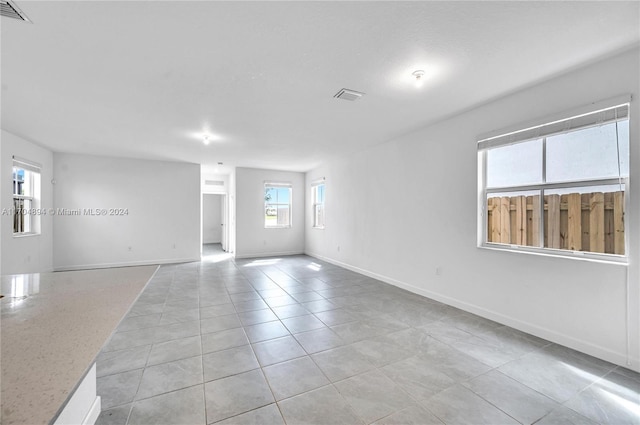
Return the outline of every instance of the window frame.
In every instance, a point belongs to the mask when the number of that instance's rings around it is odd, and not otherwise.
[[[540,246],[532,246],[492,242],[488,242],[488,213],[487,208],[488,196],[493,193],[539,192],[540,199],[544,199],[545,191],[573,188],[578,189],[582,187],[617,185],[624,188],[624,193],[629,194],[630,176],[595,179],[587,179],[547,183],[546,178],[546,146],[547,138],[558,134],[581,130],[597,125],[630,120],[631,96],[621,96],[551,117],[544,118],[526,125],[515,126],[509,129],[483,135],[478,138],[478,236],[477,247],[487,249],[526,253],[547,256],[562,257],[609,263],[628,263],[629,243],[629,232],[625,231],[624,254],[616,254],[585,251],[574,251],[567,249],[545,247],[544,236],[545,221],[544,216],[544,202],[539,202],[540,211],[539,236]],[[492,149],[539,139],[542,139],[542,179],[540,183],[487,188],[487,164],[488,152]],[[531,135],[535,129],[562,123],[612,109],[616,109],[621,107],[626,108],[626,115],[595,124],[579,125],[563,131],[551,131],[535,136]],[[629,215],[629,196],[624,196],[624,207],[625,215]],[[518,138],[518,132],[530,136]],[[502,143],[495,141],[502,138]]]
[[[35,212],[40,209],[41,195],[41,165],[34,162],[13,156],[12,167],[12,191],[13,213],[13,229],[12,236],[16,238],[40,235],[41,231],[40,226],[40,215]],[[16,191],[18,185],[17,174],[17,170],[23,170],[25,173],[25,181],[28,180],[29,194],[18,194]],[[22,229],[29,229],[25,231],[16,231],[16,221],[20,221],[18,215],[22,216]],[[19,201],[23,205],[19,207],[16,205]],[[26,214],[21,211],[26,210],[30,212]],[[16,176],[15,181],[13,177],[14,172]],[[28,206],[24,205],[28,202]]]
[[[322,185],[325,189],[325,198],[326,196],[326,182],[324,178],[311,184],[311,188],[312,212],[312,228],[321,230],[325,229],[326,222],[325,221],[326,216],[325,213],[325,207],[326,199],[323,200],[323,202],[319,202],[318,197],[318,188]],[[322,210],[322,224],[318,226],[318,207],[321,206]]]
[[[293,223],[292,217],[293,211],[293,185],[288,182],[264,182],[263,191],[263,196],[267,196],[266,195],[268,188],[279,189],[287,188],[289,192],[288,213],[289,217],[288,224],[284,225],[268,225],[266,219],[267,205],[286,205],[288,204],[276,203],[268,203],[265,198],[263,212],[265,217],[264,222],[264,229],[280,229],[291,228]],[[276,206],[276,222],[277,220],[277,212],[278,208]]]

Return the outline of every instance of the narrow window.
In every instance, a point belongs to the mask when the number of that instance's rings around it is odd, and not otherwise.
[[[481,182],[484,205],[482,245],[487,246],[507,245],[511,248],[521,248],[548,251],[599,254],[625,255],[625,189],[629,173],[629,104],[620,105],[483,140],[478,145],[482,167]]]
[[[13,163],[12,177],[13,197],[13,235],[17,235],[40,234],[40,224],[39,220],[40,216],[37,212],[40,207],[40,166],[31,162],[14,158]]]
[[[325,226],[325,185],[324,181],[312,184],[312,189],[313,215],[313,227],[316,228],[323,229]]]
[[[291,227],[292,203],[292,188],[291,184],[285,183],[265,183],[264,199],[265,205],[265,228],[276,228]]]

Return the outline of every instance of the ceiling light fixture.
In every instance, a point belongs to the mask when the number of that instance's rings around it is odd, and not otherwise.
[[[412,75],[415,79],[415,83],[418,87],[422,86],[424,80],[423,79],[425,72],[424,70],[417,70],[413,72]]]
[[[219,141],[224,140],[219,134],[213,133],[209,130],[210,129],[206,127],[201,130],[187,133],[184,134],[190,138],[190,139],[195,140],[206,145],[219,142]]]

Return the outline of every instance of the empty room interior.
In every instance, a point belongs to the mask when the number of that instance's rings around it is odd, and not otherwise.
[[[640,2],[351,1],[53,1],[1,0],[0,272],[1,424],[172,424],[640,424]]]

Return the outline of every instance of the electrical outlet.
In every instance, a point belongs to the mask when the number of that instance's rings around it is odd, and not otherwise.
[[[435,268],[435,272],[436,276],[441,276],[442,274],[443,269],[442,266],[438,266]]]

